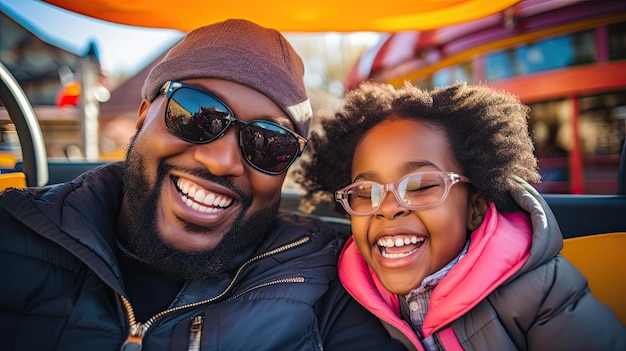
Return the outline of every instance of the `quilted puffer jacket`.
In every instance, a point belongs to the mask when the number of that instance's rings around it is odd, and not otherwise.
[[[504,351],[509,350],[604,350],[626,350],[626,329],[612,311],[593,296],[584,276],[560,254],[563,242],[556,219],[542,197],[529,185],[517,178],[527,190],[512,195],[525,212],[502,214],[491,204],[480,227],[471,234],[468,252],[433,290],[422,330],[425,337],[433,336],[439,349],[448,350]],[[353,240],[349,240],[343,249],[339,264],[340,279],[349,292],[384,323],[392,335],[411,350],[424,350],[411,326],[401,318],[399,297],[386,291],[374,271],[367,266]]]

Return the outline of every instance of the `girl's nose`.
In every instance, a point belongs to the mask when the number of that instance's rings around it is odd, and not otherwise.
[[[390,219],[396,218],[400,216],[409,212],[409,210],[399,204],[397,199],[391,191],[387,191],[381,195],[385,197],[381,199],[382,202],[379,207],[375,214],[378,218],[379,217]]]

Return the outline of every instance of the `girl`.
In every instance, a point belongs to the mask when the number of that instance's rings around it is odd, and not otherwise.
[[[593,297],[583,275],[561,255],[562,236],[555,218],[542,198],[529,184],[540,180],[527,125],[528,108],[512,96],[483,87],[461,83],[429,92],[407,84],[397,90],[388,85],[366,83],[347,95],[342,109],[334,118],[322,121],[324,134],[313,132],[307,158],[302,161],[296,180],[308,191],[304,202],[312,206],[333,196],[350,216],[353,234],[344,247],[339,262],[339,278],[352,296],[379,318],[393,336],[411,350],[626,350],[626,330],[611,310]]]

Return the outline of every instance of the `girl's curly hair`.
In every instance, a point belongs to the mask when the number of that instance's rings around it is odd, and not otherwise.
[[[539,182],[540,176],[537,170],[537,162],[528,128],[528,107],[524,105],[513,95],[484,86],[458,83],[451,86],[428,91],[407,83],[398,89],[387,84],[367,82],[347,94],[341,109],[334,117],[327,117],[321,120],[322,131],[311,133],[307,150],[293,174],[295,182],[307,190],[301,201],[301,208],[308,212],[321,202],[334,202],[334,192],[350,183],[352,158],[357,144],[367,131],[392,115],[412,120],[419,120],[433,125],[444,131],[453,154],[462,169],[464,175],[471,179],[473,187],[486,198],[493,201],[500,211],[513,211],[519,208],[510,195],[510,191],[521,187],[509,177],[515,175],[530,183]],[[345,213],[337,202],[335,210]]]

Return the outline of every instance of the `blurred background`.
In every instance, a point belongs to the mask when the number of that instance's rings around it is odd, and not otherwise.
[[[304,34],[284,33],[303,58],[306,69],[305,83],[316,115],[332,113],[339,106],[343,94],[363,81],[370,80],[398,85],[407,80],[426,88],[433,88],[461,81],[485,84],[510,91],[531,106],[530,124],[543,178],[538,190],[546,193],[615,194],[619,157],[626,131],[626,2],[617,0],[521,0],[501,11],[478,19],[425,30],[406,30],[390,32],[325,32]],[[141,85],[149,70],[184,35],[180,30],[132,27],[108,22],[81,15],[39,1],[1,0],[0,5],[0,60],[14,76],[32,103],[44,137],[47,157],[71,160],[105,161],[123,159],[125,146],[133,132]],[[20,156],[19,140],[6,111],[0,105],[0,151]]]
[[[73,13],[39,1],[1,0],[0,5],[0,59],[22,86],[34,106],[46,140],[48,157],[57,157],[102,159],[106,158],[119,159],[123,157],[123,148],[134,131],[135,114],[140,100],[140,88],[148,72],[185,33],[177,30],[143,28],[116,24]],[[346,75],[362,52],[379,41],[383,34],[367,32],[353,33],[285,34],[304,59],[306,70],[305,82],[316,108],[335,108],[344,92],[344,82]],[[86,155],[78,131],[80,115],[79,107],[80,87],[90,75],[99,104],[99,126],[97,155]],[[0,148],[19,152],[18,141],[8,125],[8,116],[0,114]]]

